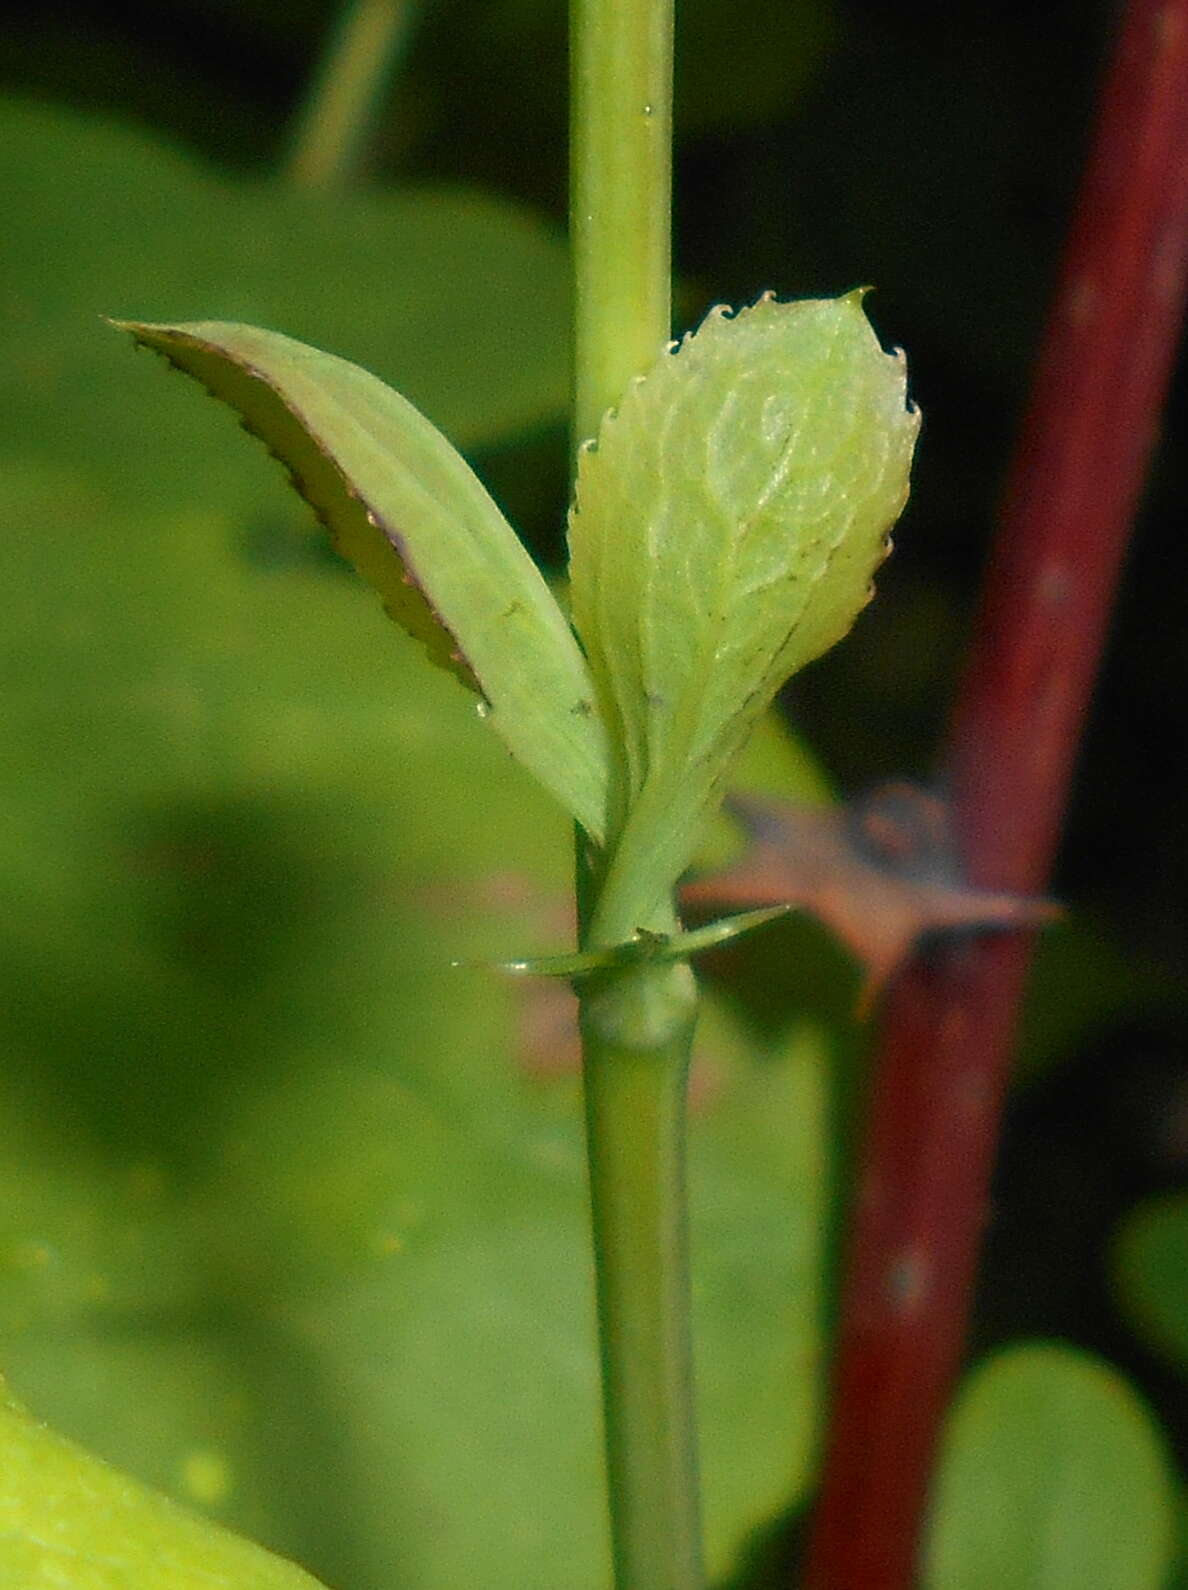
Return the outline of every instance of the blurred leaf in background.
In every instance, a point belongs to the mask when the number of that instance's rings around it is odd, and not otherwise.
[[[1117,1234],[1114,1255],[1114,1277],[1122,1308],[1143,1343],[1182,1371],[1188,1368],[1188,1194],[1176,1194],[1142,1202],[1131,1211]],[[1175,1122],[1181,1132],[1185,1123]]]
[[[1005,1586],[1032,1586],[1039,1590],[1162,1590],[1171,1565],[1175,1530],[1175,1491],[1162,1438],[1150,1415],[1122,1377],[1090,1356],[1056,1344],[1027,1342],[987,1359],[967,1380],[951,1414],[938,1492],[935,1498],[925,1580],[928,1590],[1001,1590]]]
[[[203,505],[244,515],[300,513],[277,471],[250,466],[227,418],[215,419],[194,393],[164,395],[159,371],[149,359],[133,363],[99,317],[124,312],[147,320],[221,317],[266,324],[365,364],[392,383],[464,449],[491,444],[563,416],[568,394],[568,265],[562,237],[520,207],[462,187],[315,196],[265,180],[231,180],[134,129],[33,103],[0,103],[0,187],[10,214],[21,218],[7,236],[0,404],[6,438],[18,438],[22,456],[69,458],[121,503]]]
[[[566,945],[567,830],[477,721],[469,698],[387,625],[370,595],[298,556],[258,555],[244,528],[291,509],[274,467],[217,413],[99,324],[99,311],[244,313],[367,356],[466,441],[488,440],[555,414],[564,394],[565,262],[557,241],[519,211],[468,193],[378,196],[322,206],[263,186],[238,191],[141,135],[41,107],[5,107],[3,191],[21,225],[7,309],[0,463],[0,576],[9,613],[3,632],[0,824],[0,1355],[16,1391],[39,1415],[133,1473],[349,1586],[585,1586],[604,1582],[604,1528],[580,1112],[564,1003],[449,962]],[[825,1156],[824,1039],[810,1026],[759,1045],[719,1011],[703,1033],[694,1142],[699,1338],[711,1556],[723,1568],[753,1531],[807,1485],[816,1403]],[[774,739],[767,779],[794,783],[801,762]]]
[[[542,1085],[517,1068],[531,996],[448,962],[554,936],[566,854],[564,826],[530,793],[449,679],[436,680],[355,589],[307,570],[247,571],[227,552],[226,526],[209,517],[104,518],[68,480],[40,478],[6,506],[5,583],[24,619],[6,637],[4,901],[4,1358],[16,1389],[41,1414],[134,1472],[199,1503],[347,1585],[455,1585],[482,1561],[486,1583],[600,1583],[602,1533],[583,1169],[574,1078]],[[708,1034],[695,1159],[707,1473],[717,1561],[806,1478],[816,1364],[823,1137],[820,1041],[810,1035],[762,1061],[723,1025]]]

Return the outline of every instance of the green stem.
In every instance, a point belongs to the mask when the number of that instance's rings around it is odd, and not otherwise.
[[[586,1101],[615,1585],[618,1590],[700,1590],[702,1579],[691,1349],[685,1175],[685,1093],[696,1000],[687,965],[617,974],[582,1001]]]
[[[692,974],[684,964],[612,971],[581,984],[581,1006],[588,1151],[603,1381],[609,1495],[616,1590],[699,1590],[702,1585],[684,1159],[686,1075],[697,1004]],[[673,0],[571,0],[571,235],[575,288],[575,437],[579,442],[595,435],[601,417],[657,358],[671,335],[671,159]],[[594,900],[605,858],[592,858],[578,836],[579,919],[583,946],[627,939],[641,926],[662,930],[676,923],[668,903],[637,902],[629,885],[610,900]]]
[[[342,186],[356,171],[374,125],[391,74],[409,36],[416,8],[412,0],[353,0],[343,10],[298,119],[286,173],[292,184],[313,188]]]
[[[571,236],[575,282],[575,431],[578,441],[594,436],[603,413],[618,402],[631,379],[652,365],[671,335],[671,156],[673,0],[571,0]]]

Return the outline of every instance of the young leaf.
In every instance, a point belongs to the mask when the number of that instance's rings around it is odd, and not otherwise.
[[[631,388],[581,459],[570,530],[573,613],[621,759],[612,771],[611,829],[621,836],[617,866],[637,911],[668,889],[688,859],[699,821],[751,727],[784,680],[843,636],[868,598],[872,574],[887,552],[887,534],[906,499],[918,415],[907,406],[903,357],[882,352],[855,292],[837,300],[779,303],[769,297],[731,317],[721,309]]]
[[[216,321],[169,326],[116,321],[141,344],[154,348],[240,413],[243,424],[287,466],[297,488],[327,525],[338,549],[379,592],[391,617],[426,645],[430,656],[486,699],[491,723],[513,753],[598,841],[604,834],[607,770],[604,732],[586,663],[564,617],[513,530],[457,451],[416,409],[374,376],[342,359],[269,331]]]
[[[146,1489],[32,1419],[8,1399],[0,1385],[0,1584],[23,1590],[55,1590],[208,1590],[221,1586],[242,1590],[319,1590],[314,1580],[299,1568]]]

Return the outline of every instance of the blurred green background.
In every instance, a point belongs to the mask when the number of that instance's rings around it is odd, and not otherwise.
[[[300,192],[284,176],[293,124],[336,13],[320,0],[192,0],[121,8],[63,3],[9,19],[0,41],[0,591],[0,1366],[34,1410],[109,1458],[303,1562],[338,1588],[589,1590],[605,1581],[590,1288],[571,1021],[566,999],[448,963],[566,945],[566,828],[478,724],[463,692],[432,673],[335,562],[277,471],[220,410],[102,326],[100,316],[254,319],[360,361],[399,387],[465,449],[546,568],[558,568],[566,482],[565,9],[552,0],[427,0],[418,10],[363,170],[346,192]],[[930,770],[1080,156],[1109,6],[889,7],[816,0],[684,0],[679,9],[676,258],[682,327],[715,302],[878,286],[869,306],[885,341],[904,344],[925,422],[912,502],[874,604],[847,643],[794,684],[786,709],[836,789]],[[1175,1581],[1176,1469],[1188,1450],[1188,1087],[1184,828],[1175,746],[1182,738],[1185,455],[1182,385],[1172,399],[1084,756],[1055,889],[1071,912],[1042,948],[1008,1123],[966,1385],[942,1482],[929,1585],[1155,1589]],[[812,924],[795,922],[718,961],[694,1081],[698,1347],[711,1560],[722,1584],[785,1584],[812,1476],[839,1146],[864,1042],[852,1019],[855,972]],[[773,727],[748,762],[749,782],[795,795],[822,787],[811,760]]]

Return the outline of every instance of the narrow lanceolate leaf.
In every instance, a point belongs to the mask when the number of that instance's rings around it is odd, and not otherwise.
[[[170,325],[116,322],[140,343],[156,349],[238,412],[244,424],[288,467],[297,488],[327,525],[339,550],[379,592],[391,617],[427,645],[431,657],[484,697],[491,722],[511,751],[598,841],[604,836],[607,780],[605,737],[588,668],[562,613],[514,532],[461,456],[415,408],[374,376],[346,361],[265,329],[216,322]]]
[[[687,860],[699,821],[748,731],[784,680],[844,635],[870,594],[871,577],[888,549],[888,531],[905,503],[918,416],[907,404],[904,361],[881,350],[855,292],[837,300],[778,303],[769,297],[731,317],[721,309],[631,388],[581,459],[570,531],[573,612],[606,716],[623,748],[612,776],[612,823],[621,853],[619,875],[635,877],[632,892],[666,890]]]

